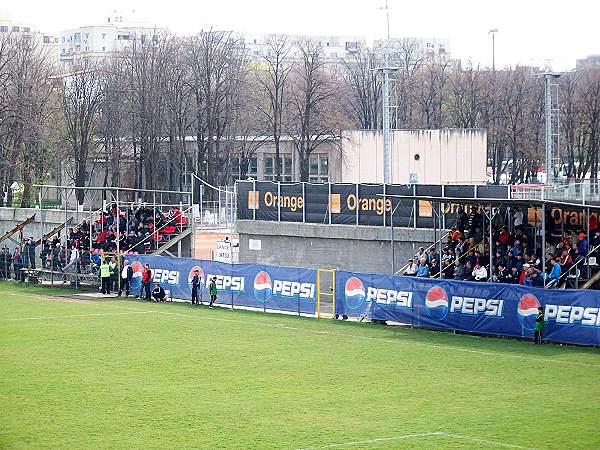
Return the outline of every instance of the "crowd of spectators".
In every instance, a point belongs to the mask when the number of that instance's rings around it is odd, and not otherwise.
[[[172,208],[165,214],[160,209],[138,203],[132,205],[126,210],[118,209],[116,204],[111,204],[101,213],[99,218],[92,222],[85,220],[76,226],[68,228],[66,244],[58,234],[41,242],[41,249],[39,253],[40,263],[39,267],[58,271],[97,272],[105,255],[117,252],[117,239],[120,252],[128,254],[140,254],[149,253],[182,231],[188,224],[188,220],[179,209]],[[0,249],[0,278],[24,279],[21,268],[36,269],[36,241],[31,237],[11,252],[7,247]]]
[[[441,253],[433,246],[426,251],[423,247],[406,264],[402,274],[409,276],[439,278],[468,281],[508,283],[539,287],[555,287],[567,280],[565,273],[586,277],[587,264],[579,264],[590,256],[590,251],[600,244],[600,233],[596,219],[592,216],[589,223],[590,237],[581,230],[566,230],[563,235],[556,233],[553,217],[547,217],[547,229],[545,250],[542,257],[541,236],[533,234],[542,230],[538,227],[529,226],[522,210],[518,209],[512,214],[512,228],[507,225],[503,216],[498,209],[492,211],[491,226],[491,249],[489,234],[490,222],[479,207],[472,206],[468,215],[462,207],[458,207],[456,223],[449,233]]]

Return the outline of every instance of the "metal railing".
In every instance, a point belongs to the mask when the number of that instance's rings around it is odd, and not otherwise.
[[[437,247],[441,241],[442,241],[449,236],[451,232],[449,231],[448,231],[439,239],[424,250],[424,253],[426,253],[430,250]],[[396,275],[401,274],[409,265],[408,261],[404,266],[403,266],[397,271],[393,274]],[[441,256],[440,254],[440,258],[441,260]]]

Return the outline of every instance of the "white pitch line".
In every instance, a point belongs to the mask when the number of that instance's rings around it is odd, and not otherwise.
[[[0,321],[16,321],[39,320],[45,320],[60,319],[69,318],[92,317],[105,316],[120,315],[139,314],[143,314],[156,313],[156,311],[132,311],[128,312],[110,312],[104,313],[84,314],[70,315],[48,316],[29,317],[13,318],[0,318]]]
[[[338,448],[369,444],[373,444],[383,442],[435,436],[443,437],[453,439],[467,440],[483,444],[487,444],[505,448],[521,449],[526,450],[536,450],[532,448],[496,441],[467,436],[459,435],[443,432],[431,432],[427,433],[421,433],[370,439],[368,440],[354,441],[332,444],[322,446],[302,448],[298,450],[315,450],[333,448]]]
[[[497,357],[501,357],[526,360],[559,365],[600,368],[600,364],[594,364],[575,361],[564,361],[546,358],[532,357],[507,353],[468,349],[414,341],[410,342],[396,339],[366,336],[352,334],[338,333],[312,329],[288,326],[279,324],[269,324],[265,323],[213,317],[160,311],[160,314],[193,318],[243,324],[248,324],[266,328],[273,328],[286,329],[296,331],[301,331],[314,334],[335,336],[368,340],[390,343],[400,343],[414,345],[419,345],[431,348]],[[405,333],[398,333],[397,336],[410,336]]]
[[[399,440],[422,437],[433,436],[440,436],[446,434],[442,432],[429,432],[431,433],[407,434],[409,435],[395,436],[382,438],[378,438],[367,440],[346,442],[315,447],[309,447],[298,450],[314,450],[332,448],[336,448],[359,445],[375,443],[395,440]]]
[[[507,448],[521,449],[530,450],[536,450],[531,447],[526,447],[513,444],[510,444],[502,442],[490,440],[474,437],[452,434],[443,432],[441,436],[457,439],[467,440],[483,444],[488,444],[502,447]]]

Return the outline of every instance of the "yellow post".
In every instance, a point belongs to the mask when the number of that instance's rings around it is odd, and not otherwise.
[[[320,317],[320,302],[321,298],[320,279],[320,269],[318,269],[317,272],[317,319]]]
[[[335,313],[336,295],[336,282],[335,277],[336,275],[335,270],[332,270],[332,311],[335,318]]]

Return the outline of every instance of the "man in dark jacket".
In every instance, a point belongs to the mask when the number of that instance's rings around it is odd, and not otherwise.
[[[27,253],[28,264],[30,269],[36,269],[35,256],[36,245],[35,241],[31,235],[29,239],[25,245],[25,250]]]
[[[164,302],[166,297],[166,294],[163,288],[157,283],[155,286],[154,290],[152,292],[152,296],[156,302]]]
[[[192,306],[196,304],[200,304],[198,294],[200,283],[199,271],[195,270],[193,273],[193,277],[191,283],[192,290],[191,295],[191,300]]]
[[[457,216],[455,228],[462,233],[464,233],[468,220],[468,215],[464,212],[464,208],[460,205],[457,210]]]

